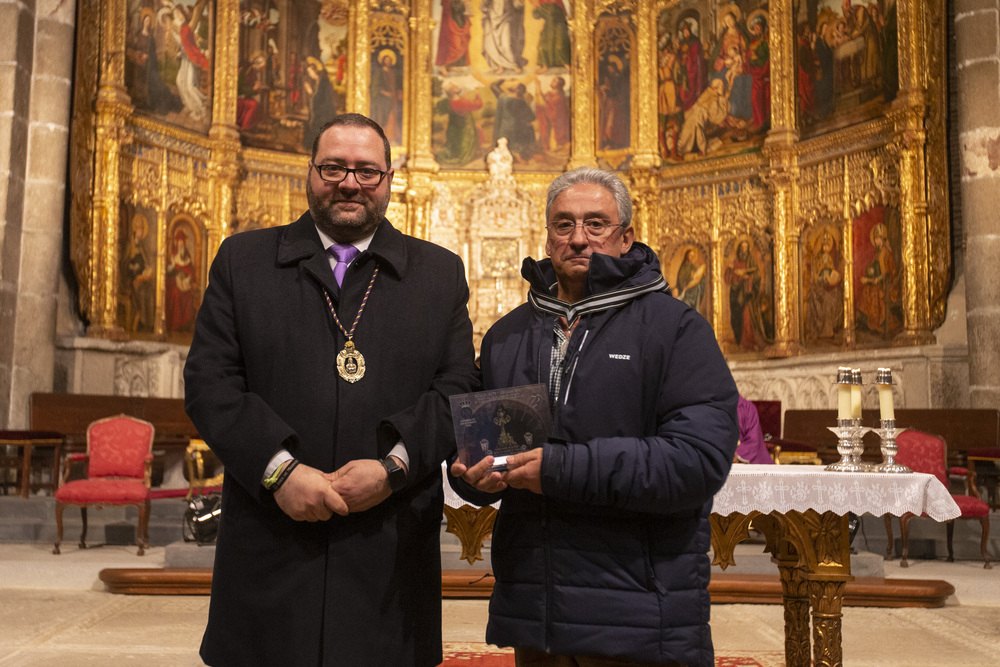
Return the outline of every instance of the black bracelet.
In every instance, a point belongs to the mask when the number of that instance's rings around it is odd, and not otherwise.
[[[299,460],[292,458],[285,466],[271,488],[272,493],[276,492],[285,482],[294,468],[299,464]]]

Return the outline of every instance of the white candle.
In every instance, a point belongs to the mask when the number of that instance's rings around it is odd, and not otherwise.
[[[842,383],[838,385],[838,419],[851,419],[851,385]]]
[[[850,419],[851,413],[851,396],[850,385],[852,377],[850,368],[844,367],[839,367],[837,374],[838,396],[838,420],[843,420]]]
[[[882,421],[890,420],[894,420],[894,410],[892,392],[892,377],[890,368],[879,368],[876,377],[876,382],[878,388],[880,411],[880,417]]]
[[[894,411],[892,389],[892,385],[879,385],[878,388],[880,411],[880,418],[883,420],[894,420]]]
[[[861,381],[860,369],[853,369],[853,381],[851,385],[851,419],[862,419]]]

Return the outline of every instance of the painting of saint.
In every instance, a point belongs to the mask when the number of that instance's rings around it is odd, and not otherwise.
[[[148,214],[156,215],[153,211],[136,212],[129,217],[129,207],[123,207],[123,218],[129,220],[126,249],[122,256],[122,266],[121,275],[124,312],[121,324],[125,330],[138,333],[150,333],[154,332],[155,296],[156,285],[155,276],[155,235],[151,237]]]
[[[520,75],[528,61],[523,56],[525,41],[524,18],[524,0],[480,0],[482,32],[482,54],[494,74],[503,74],[509,70]]]
[[[321,0],[315,3],[273,2],[262,0],[240,0],[239,21],[239,66],[237,78],[237,121],[242,141],[248,146],[288,152],[310,153],[317,128],[346,107],[349,7],[348,0]],[[372,80],[376,77],[382,63],[373,49],[372,58]]]
[[[568,68],[571,61],[571,51],[567,12],[562,0],[531,0],[534,4],[533,17],[542,20],[544,24],[539,37],[537,59],[537,73],[544,73],[550,68]]]
[[[773,321],[769,315],[765,320],[765,310],[770,314],[769,302],[770,284],[765,278],[765,267],[750,238],[745,236],[738,238],[733,244],[736,250],[728,253],[728,264],[724,273],[724,279],[729,288],[728,300],[730,325],[735,342],[740,350],[749,351],[760,351],[771,342],[771,331],[773,331]]]
[[[631,70],[629,58],[626,54],[610,53],[600,67],[598,86],[599,112],[599,149],[610,150],[629,148],[630,143],[631,97]]]
[[[750,101],[752,82],[749,72],[748,53],[749,36],[744,31],[744,27],[738,20],[735,7],[723,13],[723,28],[710,59],[712,63],[712,70],[709,75],[709,82],[718,79],[723,80],[730,103],[730,114],[733,118],[745,120],[752,116]]]
[[[439,23],[439,32],[435,62],[441,74],[446,76],[452,69],[469,66],[469,44],[471,37],[471,22],[464,0],[441,0],[441,17]]]
[[[768,129],[770,125],[771,99],[769,33],[767,15],[761,11],[751,15],[749,26],[751,36],[748,48],[748,56],[749,74],[751,78],[751,103],[753,128],[758,131]]]
[[[571,128],[569,98],[566,91],[566,79],[562,76],[551,77],[548,82],[547,89],[543,90],[541,78],[535,80],[535,109],[538,131],[538,138],[543,150],[548,151],[568,151],[570,142]]]
[[[667,165],[710,157],[730,155],[759,150],[770,127],[771,103],[771,72],[768,3],[761,0],[737,0],[719,5],[709,14],[703,4],[692,0],[682,0],[669,9],[663,10],[657,15],[659,144],[660,154]]]
[[[263,51],[258,51],[253,55],[250,63],[240,68],[237,80],[237,124],[240,129],[251,129],[257,127],[263,122],[269,119],[268,108],[270,87],[266,76],[267,58]]]
[[[306,67],[303,85],[308,107],[308,113],[304,126],[302,145],[304,150],[311,153],[312,147],[315,139],[323,125],[337,113],[334,89],[325,67],[317,58],[309,57],[306,61]]]
[[[682,118],[678,83],[681,79],[681,68],[674,43],[670,35],[661,36],[661,42],[658,54],[658,81],[657,102],[660,151],[662,155],[676,154],[676,145],[677,135]]]
[[[898,332],[902,326],[901,296],[899,242],[899,215],[895,208],[877,207],[860,215],[854,222],[854,273],[855,279],[856,325],[859,332],[873,334],[879,338],[887,338]]]
[[[527,87],[522,83],[504,85],[505,79],[498,79],[491,84],[490,88],[497,100],[493,139],[494,146],[500,138],[506,138],[508,147],[516,162],[524,163],[532,159],[539,151],[534,128],[535,112],[527,100]]]
[[[831,341],[843,327],[844,298],[843,287],[843,268],[840,254],[837,230],[831,225],[825,225],[819,229],[806,241],[804,250],[805,266],[803,291],[805,303],[805,314],[804,325],[806,340],[816,340]]]
[[[729,93],[722,79],[715,78],[699,97],[694,106],[684,113],[684,121],[677,139],[676,154],[681,157],[707,155],[710,149],[710,144],[706,130],[712,126],[721,126],[728,116],[731,108]],[[716,139],[715,146],[721,141]]]
[[[382,48],[373,54],[371,80],[371,116],[384,130],[391,145],[397,146],[402,144],[403,140],[402,118],[403,114],[403,69],[402,58],[392,48]]]
[[[707,86],[707,75],[703,49],[697,33],[697,22],[690,18],[682,21],[679,30],[678,57],[681,63],[680,96],[682,108],[686,110],[693,106],[702,92]]]
[[[847,0],[801,0],[793,10],[797,33],[797,94],[801,126],[809,137],[882,115],[885,105],[895,98],[898,87],[898,70],[896,0],[869,0],[862,2]]]
[[[444,97],[437,102],[434,113],[445,117],[445,138],[443,146],[435,153],[436,160],[444,165],[465,165],[481,153],[481,134],[473,113],[483,108],[483,101],[478,91],[473,92],[471,97],[456,84],[450,81],[443,86]]]
[[[196,233],[193,222],[185,216],[178,216],[170,225],[170,246],[166,270],[165,328],[167,332],[189,332],[193,330],[194,321],[200,299],[200,287],[195,260]]]
[[[211,98],[213,68],[211,51],[214,38],[214,0],[162,0],[158,3],[133,3],[127,22],[125,56],[125,85],[135,107],[163,121],[197,131],[207,131],[211,121]]]
[[[675,280],[672,287],[672,292],[674,296],[707,317],[708,310],[706,296],[708,283],[707,266],[702,252],[697,246],[689,245],[681,248],[681,260],[677,268]]]

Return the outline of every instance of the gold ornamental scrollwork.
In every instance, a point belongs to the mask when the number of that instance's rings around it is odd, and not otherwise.
[[[446,532],[453,534],[459,539],[462,549],[460,558],[472,565],[478,560],[483,560],[482,549],[484,541],[491,535],[496,516],[497,510],[491,506],[481,507],[475,507],[464,504],[457,508],[445,505],[444,512],[447,519],[447,525]]]
[[[727,247],[734,235],[749,236],[758,247],[771,249],[774,345],[741,351],[741,356],[791,355],[818,342],[802,339],[804,266],[799,265],[800,237],[818,223],[837,227],[842,266],[849,267],[870,241],[867,231],[853,232],[859,216],[883,206],[901,221],[900,268],[902,330],[878,339],[855,335],[858,308],[852,271],[843,271],[843,336],[834,343],[842,348],[927,343],[942,321],[951,272],[948,174],[930,166],[944,163],[947,149],[946,8],[944,0],[896,0],[899,92],[883,101],[879,94],[863,103],[842,100],[822,130],[811,129],[801,114],[798,65],[802,3],[786,0],[750,3],[769,22],[769,129],[760,130],[758,143],[718,157],[693,155],[660,165],[659,64],[665,37],[658,19],[661,14],[699,8],[694,0],[566,0],[571,62],[562,72],[572,96],[568,167],[595,166],[603,153],[597,143],[598,43],[595,27],[601,18],[628,22],[630,32],[632,115],[630,144],[621,156],[622,178],[631,185],[638,239],[662,252],[687,242],[703,249],[709,277],[704,308],[721,340],[733,339],[728,309],[730,286],[724,281]],[[126,1],[81,0],[78,9],[71,150],[71,258],[80,279],[79,308],[91,324],[88,336],[140,337],[136,332],[116,330],[122,243],[120,209],[124,204],[155,210],[156,226],[168,224],[169,210],[190,215],[206,228],[202,276],[224,236],[252,228],[286,224],[304,211],[307,155],[242,145],[239,118],[240,0],[214,0],[211,85],[201,92],[211,98],[211,125],[199,133],[133,106],[126,79],[126,39],[137,17]],[[333,0],[345,15],[348,49],[337,91],[348,110],[367,114],[370,107],[372,37],[386,36],[387,16],[399,20],[393,34],[406,34],[399,53],[406,58],[402,137],[395,150],[397,182],[390,209],[392,221],[410,233],[443,244],[464,257],[473,283],[473,224],[460,207],[488,177],[487,165],[442,172],[432,150],[432,138],[444,132],[440,113],[435,121],[433,90],[439,0]],[[540,254],[544,191],[554,174],[526,171],[519,164],[511,178],[532,203],[518,232],[521,252]],[[468,90],[481,89],[484,105],[477,119],[481,150],[490,150],[494,104],[486,84],[474,77],[474,50],[466,70]],[[706,62],[719,35],[721,16],[715,11],[698,19]],[[502,75],[534,86],[536,53],[524,52],[529,61],[523,72]],[[503,284],[503,304],[524,298],[523,286],[514,277]],[[478,3],[464,0],[474,34],[478,29]],[[287,65],[288,49],[277,39],[282,65]],[[495,285],[480,285],[485,303]]]

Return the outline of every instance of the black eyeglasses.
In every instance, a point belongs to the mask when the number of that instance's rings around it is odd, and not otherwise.
[[[597,218],[592,219],[586,219],[579,223],[569,220],[560,220],[550,223],[547,227],[556,237],[566,237],[571,235],[578,225],[582,226],[588,237],[596,239],[602,238],[610,233],[616,228],[621,228],[625,226]]]
[[[361,185],[368,186],[378,186],[388,172],[369,167],[349,168],[341,165],[331,164],[323,164],[319,165],[313,164],[321,179],[326,182],[333,183],[339,183],[345,180],[348,175],[353,173],[357,182]]]

